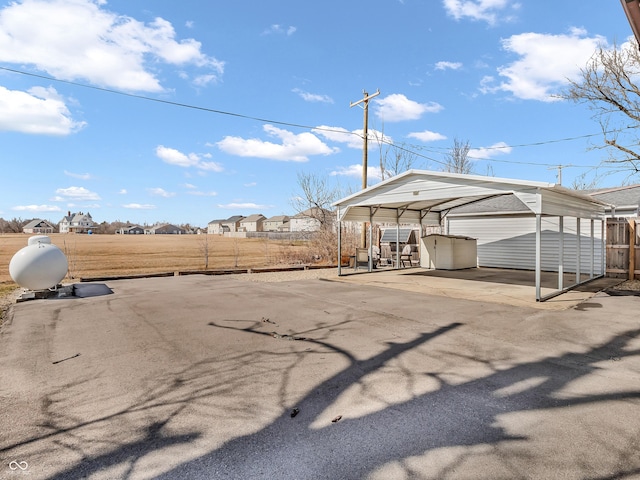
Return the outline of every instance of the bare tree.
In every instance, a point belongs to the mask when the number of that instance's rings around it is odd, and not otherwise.
[[[596,176],[589,181],[588,182],[586,178],[588,172],[576,176],[573,180],[570,188],[577,190],[591,190],[597,187],[600,177]]]
[[[445,154],[445,165],[443,169],[445,172],[452,173],[458,173],[467,174],[472,173],[472,163],[468,156],[470,148],[469,141],[467,140],[463,141],[455,137],[454,143],[449,152]]]
[[[205,233],[199,236],[199,252],[203,255],[204,259],[204,269],[207,270],[209,266],[209,259],[211,247],[208,233]],[[237,265],[237,259],[236,261],[236,267]]]
[[[343,196],[343,192],[337,187],[330,186],[326,178],[310,173],[298,173],[298,180],[299,192],[292,201],[292,205],[295,210],[318,222],[319,230],[311,232],[306,243],[308,247],[306,258],[311,261],[322,262],[332,264],[338,261],[337,254],[337,230],[335,214],[332,204]],[[352,231],[342,224],[342,246],[349,251],[355,248],[355,239],[348,234]]]
[[[386,168],[387,172],[391,172],[394,176],[411,169],[416,161],[416,154],[405,147],[403,143],[392,147],[390,158],[387,158]]]
[[[240,251],[240,247],[238,237],[233,237],[233,246],[234,264],[234,268],[238,268],[239,264]]]
[[[385,136],[383,127],[382,131],[373,130],[371,134],[373,140],[378,144],[379,154],[379,164],[381,180],[385,179],[411,169],[416,161],[416,153],[407,148],[405,144],[394,144],[390,138]]]
[[[332,209],[332,204],[342,196],[338,187],[332,187],[327,183],[327,179],[319,176],[313,173],[301,173],[298,173],[298,186],[301,192],[294,196],[291,203],[293,208],[298,212],[318,221],[320,225],[321,229],[330,228],[334,223],[335,218]]]
[[[0,233],[21,233],[24,226],[29,223],[30,220],[24,220],[21,218],[14,218],[10,220],[5,220],[0,217]]]
[[[640,153],[638,149],[638,141],[637,128],[640,123],[640,89],[636,83],[640,77],[640,53],[634,41],[619,48],[615,44],[610,50],[600,46],[583,69],[577,81],[570,81],[570,86],[559,97],[575,102],[587,104],[593,112],[593,118],[599,122],[603,133],[603,143],[592,148],[606,149],[610,155],[607,163],[618,165],[622,171],[629,171],[633,175],[640,172]]]

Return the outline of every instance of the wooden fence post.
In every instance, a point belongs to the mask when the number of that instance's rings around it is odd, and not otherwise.
[[[628,280],[635,280],[635,263],[636,229],[636,218],[628,218],[629,228],[629,265]]]

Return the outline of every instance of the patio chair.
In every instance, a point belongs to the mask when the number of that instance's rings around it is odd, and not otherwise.
[[[404,267],[408,266],[411,267],[412,265],[412,248],[410,244],[406,244],[403,248],[401,253],[400,256],[400,264]]]
[[[368,268],[369,258],[368,253],[368,249],[364,248],[356,248],[356,253],[354,265],[354,269],[357,270],[358,266],[364,266]]]

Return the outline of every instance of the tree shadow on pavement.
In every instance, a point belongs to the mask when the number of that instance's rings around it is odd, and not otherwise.
[[[341,356],[345,366],[305,391],[295,403],[300,412],[294,417],[283,393],[278,403],[279,413],[257,431],[242,431],[215,448],[176,465],[153,479],[170,480],[179,478],[232,479],[270,479],[455,478],[462,468],[467,477],[477,463],[477,478],[531,478],[533,472],[554,472],[566,478],[627,478],[637,474],[640,468],[637,456],[640,434],[624,429],[624,420],[614,418],[615,408],[637,407],[640,387],[631,383],[628,389],[597,388],[581,394],[577,386],[602,370],[602,362],[621,361],[640,354],[637,348],[640,329],[628,330],[583,353],[571,352],[501,368],[492,366],[485,376],[454,380],[442,372],[430,371],[427,375],[437,387],[421,394],[413,392],[404,399],[361,415],[325,420],[340,396],[399,358],[457,330],[462,324],[452,323],[404,342],[387,342],[379,352],[363,360],[317,335],[304,341],[282,342],[296,347],[247,352],[227,358],[203,361],[158,379],[129,407],[86,422],[49,407],[50,423],[43,426],[49,433],[20,443],[24,444],[53,441],[67,449],[77,448],[72,435],[97,439],[99,428],[108,422],[137,420],[136,436],[125,440],[115,438],[97,447],[78,452],[78,462],[49,478],[77,479],[116,470],[119,478],[137,478],[139,466],[149,454],[162,455],[162,450],[201,441],[205,433],[189,427],[178,433],[169,426],[188,409],[202,408],[201,421],[219,422],[251,416],[246,404],[234,406],[237,389],[257,390],[265,369],[278,369],[283,385],[300,366],[302,360],[320,350]],[[559,417],[558,433],[579,444],[570,456],[541,452],[534,454],[526,446],[545,437],[550,415],[573,408],[582,410],[579,424]],[[611,408],[612,430],[619,439],[615,440],[588,430],[592,408]],[[210,323],[213,329],[233,330],[239,335],[262,336],[271,335],[254,325],[246,328]],[[598,447],[590,457],[578,437],[583,430]],[[86,427],[93,428],[89,436],[80,434]],[[442,454],[450,446],[455,452]],[[558,445],[551,440],[551,451]]]
[[[293,421],[289,411],[285,411],[274,421],[259,431],[230,440],[219,448],[195,460],[183,464],[155,478],[164,479],[203,477],[221,479],[243,478],[350,479],[366,478],[390,463],[402,465],[405,460],[445,447],[495,446],[511,442],[526,442],[529,437],[510,433],[500,425],[499,418],[512,413],[535,411],[551,411],[615,401],[626,401],[640,398],[640,391],[637,387],[628,390],[584,395],[562,395],[563,388],[598,370],[596,363],[638,355],[640,350],[627,348],[629,343],[640,335],[640,330],[631,330],[586,353],[571,353],[514,366],[478,379],[456,384],[447,382],[437,374],[432,375],[440,382],[440,388],[358,418],[345,419],[319,427],[313,423],[344,391],[394,358],[460,326],[454,323],[405,343],[393,343],[380,353],[362,362],[351,358],[348,366],[313,389],[298,404],[301,412]],[[542,460],[524,456],[501,461],[497,478],[529,478],[527,465]],[[612,478],[624,478],[624,471],[634,473],[640,466],[640,460],[620,451],[609,465],[600,467]],[[402,478],[445,478],[455,473],[456,465],[466,460],[464,456],[423,477],[409,465],[404,465]],[[578,478],[587,478],[596,471],[587,459]]]

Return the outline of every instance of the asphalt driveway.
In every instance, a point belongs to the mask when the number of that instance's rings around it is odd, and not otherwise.
[[[12,317],[0,331],[0,478],[183,479],[519,479],[593,479],[640,478],[640,298],[597,295],[569,310],[554,311],[443,297],[380,287],[316,280],[260,284],[233,277],[186,276],[115,281],[81,285],[80,297],[29,301],[14,306]]]

